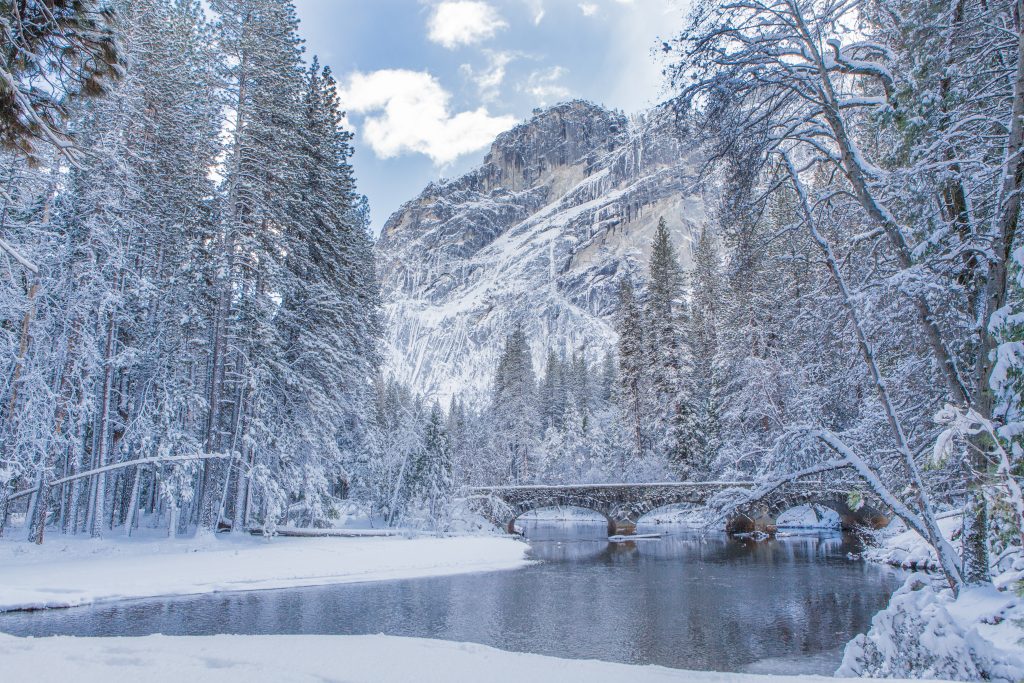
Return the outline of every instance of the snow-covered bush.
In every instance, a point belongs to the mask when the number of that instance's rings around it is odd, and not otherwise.
[[[859,635],[847,645],[837,676],[880,678],[934,678],[964,681],[984,680],[1014,682],[1024,678],[1024,655],[999,649],[979,633],[976,621],[986,618],[973,609],[984,602],[968,594],[961,594],[961,605],[956,602],[948,589],[935,590],[929,575],[915,572],[893,596],[888,607],[874,616],[869,633]]]

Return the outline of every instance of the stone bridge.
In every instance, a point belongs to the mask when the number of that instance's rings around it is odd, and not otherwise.
[[[756,493],[757,483],[743,481],[721,482],[705,482],[569,485],[532,485],[471,488],[470,493],[476,509],[493,523],[515,534],[514,522],[525,512],[552,507],[579,507],[600,513],[607,520],[609,534],[632,534],[641,517],[661,507],[677,504],[704,506],[724,519],[726,531],[731,533],[761,531],[774,532],[777,517],[784,511],[803,504],[815,504],[831,508],[839,514],[843,529],[865,526],[879,528],[889,523],[889,512],[871,493],[856,485],[845,486],[817,481],[804,481],[784,484],[761,496]],[[848,505],[850,491],[859,491],[865,504],[855,510]]]

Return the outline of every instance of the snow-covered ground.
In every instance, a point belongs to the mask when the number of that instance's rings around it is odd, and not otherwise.
[[[994,585],[965,589],[956,597],[938,581],[937,575],[919,571],[911,575],[893,597],[888,607],[874,617],[868,634],[856,638],[847,647],[839,674],[880,676],[891,675],[939,676],[959,680],[987,679],[1001,681],[1024,681],[1024,601],[1014,589],[1024,577],[1024,558],[1017,547],[994,559]],[[935,554],[924,539],[897,522],[879,534],[880,546],[864,552],[867,559],[909,569],[932,570],[936,568]],[[960,513],[952,513],[939,518],[939,524],[945,536],[955,544],[960,525]]]
[[[886,528],[878,532],[877,539],[880,543],[877,547],[867,549],[864,554],[865,559],[906,569],[927,570],[934,570],[938,567],[935,554],[928,543],[916,532],[908,529],[897,518]],[[942,516],[937,520],[945,537],[952,539],[960,524],[960,514],[956,512]],[[959,543],[953,539],[954,546],[958,547]]]
[[[685,682],[690,683],[776,683],[797,680],[807,683],[836,682],[835,678],[811,676],[801,677],[685,671],[653,666],[638,666],[589,660],[568,660],[532,654],[507,652],[476,644],[385,636],[236,636],[109,638],[66,638],[22,639],[0,635],[0,657],[5,681],[75,681],[85,683],[143,679],[149,683],[177,683],[183,680],[242,683],[328,681],[383,683],[483,681],[490,683],[558,683],[628,681],[635,683]]]
[[[280,588],[399,579],[512,569],[526,565],[527,544],[511,538],[494,536],[354,538],[272,538],[220,535],[188,539],[121,539],[93,540],[52,536],[41,547],[18,540],[0,540],[0,611],[74,606],[132,598]]]

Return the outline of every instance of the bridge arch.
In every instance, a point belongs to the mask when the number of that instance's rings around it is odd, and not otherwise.
[[[597,506],[585,505],[577,502],[558,505],[546,505],[534,506],[526,505],[513,507],[506,525],[506,530],[509,534],[514,535],[518,533],[515,527],[517,521],[526,513],[547,509],[562,507],[572,507],[589,511],[598,514],[606,521],[609,535],[617,533],[617,528],[616,523],[609,514],[610,513],[594,508]]]
[[[664,512],[669,512],[677,510],[683,513],[690,511],[698,512],[706,508],[702,505],[695,503],[673,501],[662,505],[658,505],[644,506],[649,508],[638,515],[636,520],[637,524],[648,523],[650,518]]]
[[[782,491],[777,495],[771,495],[746,506],[739,507],[727,521],[726,532],[733,533],[761,531],[770,533],[776,530],[778,517],[788,510],[804,505],[815,505],[833,510],[839,515],[841,531],[850,531],[863,527],[878,529],[887,526],[891,520],[890,516],[882,510],[882,506],[872,497],[868,497],[865,503],[856,510],[850,507],[847,497],[837,493],[805,491]]]

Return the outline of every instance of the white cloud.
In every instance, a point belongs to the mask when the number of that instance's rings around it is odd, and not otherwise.
[[[521,90],[531,95],[540,106],[546,106],[571,97],[571,91],[559,82],[568,72],[564,67],[557,66],[546,69],[532,72],[528,77],[525,85],[519,86]]]
[[[497,135],[515,124],[516,120],[513,116],[491,116],[485,107],[452,115],[449,110],[451,96],[429,72],[389,69],[366,73],[354,72],[344,85],[339,85],[339,97],[344,108],[351,113],[363,114],[364,118],[360,125],[363,139],[379,158],[387,159],[411,152],[424,154],[440,165],[451,162],[463,155],[487,147]]]
[[[579,4],[579,7],[584,16],[591,16],[595,15],[598,11],[598,6],[593,3],[584,2]]]
[[[478,43],[493,37],[499,29],[507,28],[508,24],[492,6],[480,0],[445,0],[436,6],[428,22],[428,36],[430,40],[452,50],[461,45],[469,45]]]
[[[545,10],[543,0],[525,0],[526,3],[532,15],[534,25],[539,25],[542,21],[545,15]]]
[[[523,55],[512,51],[499,51],[483,50],[488,60],[486,68],[479,70],[475,69],[469,64],[463,64],[459,67],[461,72],[476,85],[481,98],[485,102],[494,101],[500,94],[500,89],[505,79],[507,67],[513,60]]]

